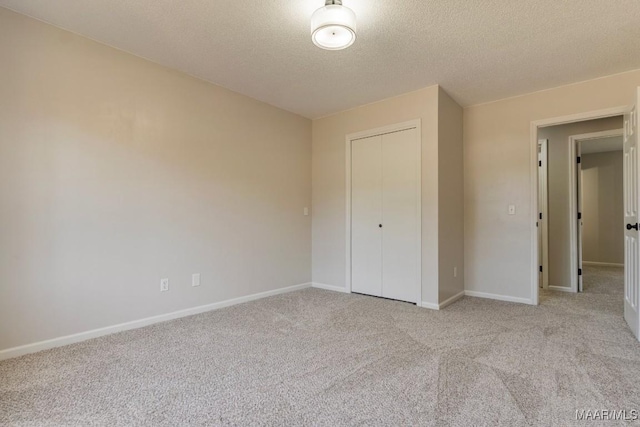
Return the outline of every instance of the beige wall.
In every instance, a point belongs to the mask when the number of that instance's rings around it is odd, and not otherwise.
[[[463,109],[440,87],[439,96],[438,127],[439,148],[438,153],[439,176],[438,180],[439,186],[438,198],[439,218],[439,297],[440,303],[464,291],[464,223],[463,140]],[[454,277],[454,268],[456,268],[456,277]]]
[[[626,105],[632,103],[636,87],[640,85],[640,71],[635,71],[466,108],[464,115],[465,245],[465,289],[473,291],[503,296],[525,302],[532,298],[532,232],[536,220],[531,213],[531,169],[534,164],[531,158],[530,129],[532,121]],[[517,214],[512,216],[507,214],[507,208],[510,203],[517,205]]]
[[[310,281],[311,216],[303,217],[303,208],[311,203],[311,121],[0,8],[0,175],[0,350],[51,338]],[[202,286],[191,288],[191,273],[202,273]],[[159,280],[170,277],[170,292],[159,293]]]
[[[458,238],[458,242],[440,242],[438,216],[459,207],[461,199],[453,193],[461,192],[462,166],[459,161],[453,163],[448,171],[439,171],[439,155],[445,161],[462,153],[460,130],[454,127],[461,125],[461,108],[436,85],[425,89],[350,110],[313,121],[313,147],[312,151],[313,171],[313,252],[313,282],[344,288],[346,269],[345,240],[345,138],[347,134],[421,118],[422,139],[422,301],[434,304],[439,303],[439,251],[441,247],[447,250],[447,256],[457,257],[442,262],[446,265],[457,265],[462,268],[462,237],[458,230],[448,238],[452,240]],[[445,207],[439,208],[439,177],[441,173],[443,177],[452,177],[452,182],[446,185],[448,194],[442,197],[447,203]],[[462,278],[460,274],[457,280],[447,280],[443,294],[448,295],[461,288]],[[445,130],[447,147],[439,151],[438,127],[441,123]],[[444,114],[451,114],[452,118],[439,120],[439,110]],[[447,274],[452,275],[452,267],[447,267]]]
[[[621,150],[600,153],[584,154],[581,161],[582,171],[583,261],[624,264],[624,224],[623,189],[623,155]]]
[[[575,226],[577,220],[570,217],[570,155],[569,136],[623,128],[622,116],[541,128],[538,134],[539,139],[549,139],[548,152],[548,213],[549,225],[548,229],[549,261],[549,285],[571,288],[571,271],[572,267],[571,258],[572,247],[571,242],[571,227]]]

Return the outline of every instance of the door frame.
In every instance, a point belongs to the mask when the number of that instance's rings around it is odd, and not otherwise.
[[[538,154],[538,189],[542,184],[542,190],[540,191],[538,200],[542,199],[538,212],[540,215],[538,218],[539,223],[538,228],[540,242],[542,247],[539,252],[542,256],[539,265],[542,269],[542,272],[538,274],[542,281],[542,287],[546,290],[549,286],[548,237],[548,147],[549,139],[538,139],[538,145],[539,149]]]
[[[416,304],[418,307],[422,306],[422,160],[422,143],[421,122],[420,118],[400,123],[353,133],[347,134],[345,138],[345,189],[346,196],[345,200],[346,212],[345,236],[346,248],[345,280],[347,293],[352,293],[351,261],[352,263],[351,243],[351,223],[352,219],[351,204],[351,153],[352,141],[412,129],[417,129],[417,154],[418,168],[417,203],[417,227],[416,232],[418,237],[417,242],[417,265]]]
[[[570,149],[569,164],[570,175],[569,186],[570,201],[569,216],[570,224],[574,223],[570,230],[571,263],[573,267],[571,273],[571,292],[580,292],[578,269],[582,268],[582,252],[580,247],[582,243],[579,238],[579,223],[578,214],[582,212],[582,186],[579,180],[578,174],[581,170],[577,163],[577,158],[581,153],[580,147],[582,142],[597,139],[620,136],[623,137],[624,133],[624,128],[574,135],[569,136],[569,151]]]
[[[539,271],[538,248],[538,232],[536,224],[539,212],[538,199],[538,129],[541,128],[572,123],[617,116],[622,116],[630,110],[628,105],[617,107],[550,118],[532,121],[530,124],[530,184],[531,192],[530,211],[531,265],[531,275],[530,279],[531,299],[531,305],[539,305]]]

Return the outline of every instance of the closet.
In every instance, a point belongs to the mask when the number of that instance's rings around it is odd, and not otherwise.
[[[351,140],[351,180],[350,196],[351,262],[350,267],[352,292],[417,303],[420,295],[420,161],[420,144],[419,131],[416,127],[407,129]]]

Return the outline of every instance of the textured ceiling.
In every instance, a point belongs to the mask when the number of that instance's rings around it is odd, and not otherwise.
[[[640,0],[344,0],[345,5],[354,9],[358,17],[358,41],[348,50],[333,52],[320,50],[311,43],[308,22],[313,11],[324,4],[324,0],[17,0],[0,0],[0,5],[31,16],[304,116],[315,118],[438,83],[463,105],[470,105],[634,69],[640,68]]]

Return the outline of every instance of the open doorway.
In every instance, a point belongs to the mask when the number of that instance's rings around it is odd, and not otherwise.
[[[558,286],[559,290],[572,293],[570,276],[575,265],[567,260],[575,246],[571,248],[571,240],[561,239],[567,243],[568,251],[558,251],[560,261],[554,258],[552,239],[555,238],[552,201],[553,192],[558,189],[562,192],[563,185],[555,186],[552,177],[552,169],[553,159],[563,157],[553,155],[552,148],[562,146],[552,144],[552,132],[564,126],[569,126],[595,123],[603,119],[622,119],[623,137],[623,197],[624,269],[622,284],[623,317],[635,337],[640,340],[640,135],[640,130],[637,107],[640,103],[640,86],[630,93],[630,105],[603,110],[535,121],[531,123],[531,140],[532,167],[531,171],[532,197],[532,215],[533,220],[532,233],[532,303],[538,305],[541,296],[550,291],[539,288],[541,282],[539,268],[549,267],[549,290],[552,286],[553,266],[554,262],[567,269],[569,280],[565,281],[569,286]],[[540,179],[539,142],[543,139],[548,139],[547,202],[548,212],[541,212],[542,203],[539,198]],[[539,230],[541,213],[548,218],[548,226],[549,266],[542,266],[539,248],[542,243]],[[578,233],[578,218],[567,209],[565,217],[567,235],[573,229]],[[603,129],[575,130],[565,135],[565,142],[571,136],[603,131]],[[566,165],[583,160],[571,157],[571,144],[565,144],[566,151]],[[564,175],[568,182],[571,178],[571,171]],[[562,215],[559,215],[557,225],[562,223]],[[614,295],[610,301],[618,301],[619,297]],[[568,191],[572,191],[572,186],[563,187]],[[615,130],[621,127],[616,126],[606,130]],[[568,206],[571,198],[567,197],[566,201]]]
[[[581,151],[584,145],[585,159],[591,162],[596,159],[610,155],[598,155],[597,151],[611,150],[612,144],[620,143],[618,155],[622,156],[621,138],[623,122],[621,114],[609,117],[563,124],[541,128],[538,132],[538,236],[539,286],[546,290],[568,292],[579,292],[583,274],[582,256],[584,244],[582,231],[585,220],[583,216],[582,197],[582,167]],[[620,195],[616,212],[620,213],[619,224],[613,220],[614,214],[602,218],[602,222],[609,221],[601,227],[603,234],[616,226],[620,229],[614,234],[622,239],[622,178],[621,174],[622,162],[620,157],[619,167],[620,179],[615,182],[616,186],[601,192],[604,206],[611,207],[613,194]],[[607,259],[619,260],[618,255],[623,254],[624,247],[615,247],[615,255],[603,254],[616,245],[611,245],[599,252],[590,245],[586,253],[598,253],[597,257],[585,261],[602,262]],[[600,219],[596,211],[590,211],[588,224],[590,233],[595,225],[590,219]],[[600,193],[594,192],[589,180],[587,201],[591,202]],[[597,169],[591,168],[584,173],[589,179]],[[587,244],[594,243],[593,233],[588,234]],[[609,179],[608,184],[613,185],[613,181]],[[589,209],[593,208],[594,204],[589,204]],[[616,241],[622,245],[622,240]]]
[[[571,198],[572,203],[571,212],[576,213],[577,221],[571,244],[576,247],[575,258],[577,273],[572,278],[572,290],[579,292],[601,292],[623,295],[624,289],[624,235],[623,164],[623,128],[614,130],[570,136],[569,141],[577,159],[572,175],[574,179],[575,197]]]

